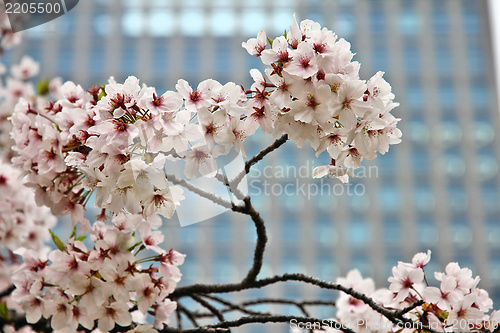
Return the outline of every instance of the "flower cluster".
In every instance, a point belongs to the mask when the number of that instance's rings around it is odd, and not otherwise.
[[[83,237],[78,237],[75,232],[65,246],[57,237],[56,242],[59,248],[49,253],[46,259],[31,250],[22,249],[24,264],[13,277],[16,289],[11,297],[25,310],[28,323],[36,323],[43,317],[51,320],[51,327],[59,332],[76,332],[79,325],[90,330],[94,328],[96,320],[99,331],[106,332],[111,331],[116,324],[126,327],[131,325],[134,308],[140,317],[149,313],[154,315],[154,327],[160,329],[169,322],[169,316],[176,308],[176,303],[166,297],[174,290],[181,276],[178,266],[184,262],[184,255],[172,250],[167,252],[156,246],[162,239],[143,228],[145,224],[141,216],[126,216],[119,214],[113,220],[113,225],[107,225],[101,222],[95,223],[90,233],[93,246],[89,248],[83,243]],[[137,229],[149,234],[145,235],[146,241],[137,243],[132,231]],[[139,254],[146,249],[154,251],[154,255],[140,258]]]
[[[10,160],[13,155],[12,147],[15,143],[10,137],[10,133],[12,129],[12,125],[9,119],[16,105],[20,98],[24,98],[28,100],[32,100],[43,99],[49,96],[53,98],[57,95],[60,84],[60,79],[56,78],[48,82],[40,81],[38,92],[32,81],[39,73],[39,64],[28,56],[24,56],[18,64],[11,66],[10,75],[3,78],[0,88],[0,149],[4,160]],[[6,69],[0,65],[0,75],[6,74]]]
[[[124,209],[133,214],[153,215],[157,213],[170,218],[183,196],[180,189],[169,185],[164,168],[165,159],[182,159],[185,163],[184,174],[191,179],[199,176],[212,177],[217,173],[217,157],[228,154],[232,149],[244,154],[243,141],[260,127],[264,133],[286,134],[300,146],[308,139],[318,155],[326,149],[331,157],[331,164],[314,169],[314,177],[335,176],[346,182],[352,172],[339,165],[356,169],[363,158],[375,158],[376,152],[385,153],[391,143],[399,143],[401,132],[395,127],[398,120],[389,113],[396,105],[389,85],[379,72],[367,82],[358,78],[359,63],[351,61],[353,55],[346,41],[337,39],[334,33],[311,21],[307,20],[291,26],[289,34],[274,39],[271,49],[265,50],[267,41],[263,32],[243,45],[271,66],[266,72],[270,84],[258,70],[251,70],[255,82],[248,92],[232,82],[223,85],[213,80],[202,81],[194,91],[185,80],[179,80],[174,91],[157,94],[154,88],[140,85],[138,78],[130,77],[121,85],[111,78],[106,87],[94,86],[87,91],[72,82],[66,82],[60,89],[61,99],[41,105],[21,98],[11,119],[15,127],[12,133],[19,156],[12,161],[28,174],[29,183],[36,188],[39,201],[50,207],[55,215],[71,214],[74,222],[85,222],[87,231],[90,225],[83,215],[83,207],[92,192],[96,193],[96,206],[117,213]]]
[[[55,215],[71,214],[75,223],[79,221],[88,224],[83,215],[83,207],[92,192],[96,193],[96,207],[109,209],[115,214],[124,209],[133,214],[153,215],[157,213],[169,218],[174,214],[175,206],[183,197],[180,188],[169,185],[164,169],[166,158],[185,160],[185,173],[188,178],[216,175],[217,167],[214,157],[229,153],[233,146],[239,151],[243,151],[242,142],[253,131],[251,118],[244,119],[244,93],[241,87],[231,83],[224,85],[212,80],[203,81],[194,93],[185,80],[178,81],[177,92],[170,91],[158,96],[154,88],[139,85],[139,81],[134,77],[129,77],[122,85],[112,80],[104,87],[93,86],[88,92],[72,82],[67,82],[59,89],[64,98],[38,106],[23,98],[19,101],[12,116],[13,129],[12,136],[16,143],[15,150],[18,155],[13,162],[27,173],[29,182],[36,190],[40,202],[50,207]]]
[[[479,276],[473,277],[472,271],[467,268],[460,268],[459,264],[455,262],[447,264],[444,272],[438,272],[434,274],[436,280],[440,282],[439,288],[428,285],[424,269],[430,259],[430,251],[426,253],[420,253],[414,256],[412,263],[399,263],[393,270],[393,276],[389,278],[390,285],[389,289],[394,293],[393,306],[400,308],[410,305],[419,300],[423,300],[425,304],[410,313],[414,319],[425,320],[439,331],[466,331],[484,329],[488,330],[491,323],[495,321],[499,313],[495,312],[489,316],[485,314],[494,306],[486,290],[478,288]]]
[[[44,243],[50,238],[48,229],[54,226],[56,222],[55,218],[46,207],[40,207],[36,206],[33,192],[28,188],[22,185],[19,180],[20,172],[5,162],[0,161],[0,270],[0,292],[9,287],[11,282],[11,273],[18,268],[18,258],[14,255],[14,251],[23,246],[27,247],[36,251],[41,251],[44,247]]]
[[[167,298],[181,277],[178,265],[182,264],[184,256],[173,250],[166,252],[160,246],[165,236],[157,229],[163,224],[159,214],[171,217],[179,200],[183,199],[180,187],[168,185],[163,166],[166,156],[151,152],[148,126],[154,125],[152,119],[160,114],[138,107],[144,103],[158,101],[156,107],[163,107],[153,88],[139,86],[137,79],[131,77],[123,85],[112,81],[105,87],[92,87],[88,92],[71,82],[58,86],[53,96],[59,96],[58,101],[39,97],[20,98],[11,117],[13,126],[12,137],[15,142],[13,163],[23,171],[28,185],[35,189],[37,204],[48,206],[55,215],[70,214],[76,230],[65,246],[54,234],[58,249],[46,256],[24,248],[17,249],[16,253],[23,255],[24,266],[12,278],[16,286],[10,306],[22,308],[26,313],[28,322],[35,323],[42,317],[50,319],[53,329],[63,332],[74,332],[79,325],[91,330],[97,320],[99,330],[108,332],[116,325],[131,326],[133,316],[154,313],[156,329],[168,323],[170,313],[175,310],[176,304]],[[92,199],[101,212],[93,224],[84,216],[85,206]],[[80,234],[90,233],[93,246],[89,247],[76,233],[78,221]],[[151,326],[144,325],[135,327],[134,331],[155,331]],[[138,255],[146,250],[155,251],[155,255],[145,258]],[[179,132],[188,132],[193,125],[186,123]],[[169,116],[176,116],[171,113],[162,118],[167,124]],[[105,223],[111,217],[112,225]],[[149,262],[148,268],[140,266]]]
[[[251,39],[242,45],[251,54],[260,57],[263,63],[270,67],[264,70],[265,76],[255,69],[251,73],[254,80],[252,101],[255,112],[251,115],[259,120],[264,131],[272,132],[277,136],[284,133],[300,147],[308,140],[315,150],[317,156],[326,150],[331,158],[330,165],[318,167],[314,170],[314,177],[332,176],[337,177],[346,182],[353,171],[342,169],[341,164],[348,168],[355,169],[359,166],[363,158],[374,159],[377,152],[383,154],[388,151],[390,144],[400,143],[401,132],[396,126],[399,120],[389,112],[399,104],[394,102],[391,87],[383,78],[383,72],[379,72],[367,81],[360,80],[359,75],[360,64],[352,59],[354,54],[350,50],[350,45],[345,39],[340,39],[331,31],[310,20],[305,20],[298,24],[291,25],[289,32],[272,40],[270,49],[266,49],[268,42],[265,32],[261,31],[256,38]]]
[[[388,279],[390,283],[389,288],[375,289],[375,284],[372,278],[363,278],[357,269],[349,272],[346,277],[337,279],[337,283],[367,296],[388,310],[401,310],[413,305],[417,305],[405,315],[414,322],[395,326],[387,318],[359,299],[342,292],[336,302],[337,310],[335,321],[341,325],[352,329],[357,332],[412,332],[425,325],[434,331],[443,332],[468,332],[472,331],[493,332],[500,324],[500,311],[494,311],[488,315],[494,304],[486,291],[478,287],[479,277],[473,277],[471,269],[461,268],[455,261],[446,265],[445,272],[435,272],[434,277],[440,283],[439,287],[430,286],[424,271],[431,257],[430,250],[426,253],[419,253],[414,256],[411,263],[400,262],[392,269],[393,275]],[[325,320],[323,329],[327,332],[341,332],[340,327],[329,326],[329,320]],[[295,328],[294,332],[301,331]]]
[[[250,71],[254,83],[249,90],[231,82],[224,85],[211,79],[203,81],[194,89],[184,80],[178,80],[174,91],[160,93],[131,76],[120,84],[111,77],[105,86],[93,86],[86,90],[74,82],[43,84],[43,97],[34,96],[34,87],[27,81],[39,71],[37,65],[27,57],[11,71],[14,80],[4,90],[5,114],[10,115],[12,104],[16,103],[12,114],[13,164],[20,169],[28,185],[34,189],[37,203],[49,207],[54,215],[71,215],[75,230],[66,244],[53,235],[58,248],[47,255],[23,248],[16,251],[23,256],[24,264],[13,278],[16,288],[12,298],[26,313],[28,323],[36,323],[43,317],[50,320],[53,329],[59,332],[74,332],[80,326],[90,330],[95,326],[104,333],[112,330],[116,324],[131,328],[137,321],[132,315],[154,314],[154,326],[145,325],[134,327],[133,332],[152,332],[163,327],[177,304],[168,298],[182,275],[177,267],[183,262],[184,256],[172,250],[166,253],[159,245],[165,237],[158,229],[162,223],[160,216],[171,218],[184,198],[182,189],[173,183],[172,170],[165,165],[167,161],[184,163],[183,173],[188,179],[217,176],[219,167],[217,158],[234,152],[245,155],[243,142],[259,130],[277,137],[285,134],[301,148],[308,140],[318,156],[326,150],[331,164],[314,169],[313,177],[333,176],[345,182],[364,158],[371,159],[388,150],[390,144],[400,143],[401,132],[396,127],[398,120],[389,113],[396,105],[390,86],[379,72],[368,81],[359,80],[359,63],[353,62],[349,44],[312,21],[307,20],[291,26],[289,33],[275,39],[268,50],[265,32],[243,44],[250,53],[259,56],[266,65],[265,76],[256,69]],[[102,212],[92,224],[83,213],[90,202]],[[366,294],[377,293],[370,282],[363,282]],[[382,291],[379,300],[384,301],[393,295]],[[81,234],[90,234],[90,241],[76,234],[76,229]],[[155,252],[154,256],[142,257],[146,250]],[[357,308],[353,308],[341,316],[349,316]],[[366,309],[366,319],[373,314]],[[362,281],[361,275],[351,277]]]
[[[20,247],[25,246],[35,250],[41,249],[43,245],[49,238],[48,229],[55,225],[56,219],[50,213],[46,207],[40,207],[36,206],[33,192],[28,188],[24,186],[20,182],[20,172],[4,162],[0,162],[0,190],[1,194],[0,199],[0,248],[14,251]]]

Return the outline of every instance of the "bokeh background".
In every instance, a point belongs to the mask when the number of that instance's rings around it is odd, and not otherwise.
[[[60,76],[89,88],[91,83],[105,83],[110,75],[121,81],[131,74],[161,92],[174,88],[178,79],[184,78],[194,86],[208,78],[250,86],[249,68],[262,68],[259,59],[247,54],[240,44],[263,29],[272,39],[290,27],[295,13],[299,21],[308,18],[319,22],[350,42],[356,59],[361,62],[361,77],[367,79],[380,70],[384,71],[401,106],[392,112],[399,118],[404,141],[376,160],[363,162],[368,170],[376,170],[344,187],[334,179],[325,181],[338,190],[315,195],[300,193],[300,184],[321,184],[292,170],[279,173],[282,166],[309,169],[326,161],[326,157],[315,159],[311,148],[298,149],[290,142],[259,164],[249,178],[256,207],[267,221],[270,237],[262,275],[301,272],[331,281],[355,268],[375,279],[378,287],[387,287],[391,268],[400,260],[410,260],[414,253],[431,249],[433,258],[429,271],[442,270],[447,262],[456,261],[481,276],[480,286],[487,290],[500,308],[500,186],[499,160],[500,154],[499,113],[496,88],[489,2],[485,0],[281,0],[277,1],[189,0],[83,0],[69,13],[53,21],[25,32],[23,44],[5,54],[4,63],[17,63],[22,55],[28,54],[41,63],[42,77]],[[182,284],[197,282],[227,282],[242,279],[251,263],[255,238],[252,222],[246,217],[227,212],[209,220],[181,228],[176,221],[167,221],[165,246],[187,254]],[[292,283],[232,297],[286,296],[294,298],[331,298],[333,294],[312,288],[301,288]],[[273,141],[268,136],[256,135],[246,145],[249,156]],[[297,194],[263,193],[275,184],[296,184]],[[203,202],[184,203],[203,214]],[[287,325],[270,327],[269,332],[287,332]],[[318,316],[333,316],[334,308],[317,311]],[[352,189],[359,184],[365,191],[348,194],[348,185]],[[254,332],[256,328],[248,327],[237,332]],[[296,310],[284,309],[291,314]]]

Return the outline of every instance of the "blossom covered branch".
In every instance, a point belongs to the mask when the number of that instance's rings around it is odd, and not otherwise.
[[[429,332],[462,330],[493,331],[500,317],[500,311],[490,313],[492,302],[485,290],[478,288],[479,278],[473,278],[471,271],[451,262],[444,273],[435,273],[440,288],[427,285],[424,270],[430,259],[430,252],[417,254],[411,263],[399,263],[393,270],[388,289],[376,289],[372,279],[364,278],[356,269],[334,283],[297,273],[260,278],[268,238],[263,218],[239,186],[251,167],[290,140],[302,149],[307,141],[324,165],[314,169],[312,177],[331,176],[346,183],[364,159],[373,159],[401,141],[398,120],[390,113],[397,105],[390,87],[380,71],[366,81],[359,78],[360,63],[355,62],[348,42],[313,21],[307,20],[292,24],[288,32],[271,41],[263,31],[242,45],[250,54],[258,56],[267,67],[263,73],[255,69],[249,71],[254,82],[248,90],[232,82],[224,84],[208,79],[194,88],[181,78],[174,89],[161,94],[132,76],[120,84],[111,77],[105,86],[93,86],[87,90],[72,81],[63,83],[57,79],[39,84],[37,93],[30,79],[38,73],[38,65],[27,57],[12,69],[6,85],[2,85],[1,114],[8,114],[10,122],[0,119],[0,142],[12,159],[13,166],[0,163],[0,188],[10,194],[0,200],[0,245],[4,250],[0,259],[0,327],[11,332],[18,330],[45,332],[118,332],[141,333],[176,332],[229,332],[233,328],[255,323],[294,323],[292,330],[343,332],[366,331],[372,323],[379,323],[379,332],[400,332],[404,325]],[[161,245],[166,238],[160,229],[184,202],[186,189],[229,210],[249,216],[255,226],[257,239],[251,267],[242,281],[222,284],[199,283],[177,288],[185,255]],[[280,298],[248,300],[238,304],[217,295],[271,286],[279,283],[299,283],[341,292],[335,301],[299,301]],[[244,141],[259,131],[273,136],[275,141],[247,161],[231,180],[222,170],[224,166],[223,157],[232,154],[245,156]],[[73,232],[65,242],[50,232],[57,249],[51,250],[35,239],[49,238],[48,228],[62,215],[71,216]],[[240,202],[227,200],[189,182],[200,177],[218,179]],[[302,316],[250,310],[250,306],[263,303],[290,304],[297,308]],[[329,319],[314,318],[308,309],[310,305],[336,307],[337,313]],[[94,220],[88,216],[88,208],[93,205],[100,213]],[[189,308],[182,303],[187,299],[194,300],[200,309]],[[243,317],[230,320],[226,313],[241,312]],[[170,317],[175,311],[177,320],[174,326]],[[22,179],[22,187],[13,186],[17,179]],[[5,129],[11,130],[10,138],[5,136]],[[192,324],[186,328],[185,318]]]

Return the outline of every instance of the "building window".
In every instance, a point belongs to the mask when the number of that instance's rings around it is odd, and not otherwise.
[[[436,225],[431,221],[426,219],[419,221],[417,231],[418,229],[418,236],[420,243],[424,247],[431,247],[437,244],[439,239],[438,232]]]
[[[413,8],[405,8],[399,16],[399,22],[400,30],[403,35],[411,35],[416,36],[419,32],[421,23],[419,17]]]
[[[368,233],[368,227],[366,221],[359,219],[353,219],[348,226],[348,235],[350,244],[353,248],[358,249],[367,249],[369,240]],[[354,267],[360,267],[355,265]]]

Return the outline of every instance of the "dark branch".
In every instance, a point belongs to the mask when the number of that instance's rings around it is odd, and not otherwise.
[[[238,311],[251,315],[271,315],[268,313],[266,313],[254,311],[247,309],[241,304],[242,305],[235,304],[229,301],[219,297],[212,295],[201,295],[204,297],[211,299],[220,303],[228,307],[224,309],[219,310],[223,313],[234,311]],[[210,314],[206,313],[200,313],[196,316],[203,317],[209,315],[210,317]]]
[[[319,306],[324,305],[336,307],[336,303],[332,301],[313,300],[307,301],[297,301],[289,299],[279,298],[261,298],[257,299],[248,301],[240,303],[241,306],[245,306],[265,304],[271,303],[282,304],[293,304],[291,305],[299,304],[303,306]]]
[[[270,145],[264,149],[247,161],[246,161],[244,170],[242,170],[233,180],[229,181],[232,186],[237,186],[245,176],[245,175],[249,173],[252,166],[257,163],[261,160],[267,155],[275,150],[284,144],[288,139],[288,135],[284,133],[280,138],[276,140]]]
[[[306,309],[305,306],[304,302],[297,301],[289,299],[277,298],[263,298],[259,299],[243,302],[239,305],[243,307],[246,306],[269,304],[294,305],[307,317],[311,316],[310,315]]]
[[[184,329],[172,328],[168,327],[160,331],[162,333],[227,333],[229,329],[223,328],[212,328],[200,327],[188,329]]]
[[[228,179],[226,175],[219,173],[217,173],[215,177],[218,180],[222,183],[227,187],[228,187],[231,193],[233,193],[236,198],[240,200],[245,200],[243,199],[247,196],[237,188],[239,184],[235,184]]]
[[[15,286],[11,286],[5,290],[4,291],[0,293],[0,299],[4,297],[8,296],[15,290]]]
[[[178,308],[180,312],[184,313],[189,320],[190,320],[193,325],[193,326],[198,327],[199,325],[196,318],[193,314],[192,312],[187,309],[182,305],[178,302],[177,303],[177,308]]]
[[[256,280],[257,276],[261,271],[266,244],[268,240],[264,221],[260,215],[252,205],[250,197],[246,197],[244,201],[244,206],[233,206],[231,210],[250,216],[255,225],[257,234],[257,243],[254,252],[254,257],[252,266],[248,272],[246,277],[239,283],[227,284],[197,284],[178,289],[170,296],[174,299],[181,296],[190,296],[194,294],[199,294],[227,292],[233,292],[253,288],[253,284]]]
[[[177,309],[176,307],[176,315],[177,321],[177,325],[179,329],[182,329],[183,325],[182,327],[182,319],[181,312],[178,307]]]
[[[416,308],[416,307],[420,306],[424,304],[424,300],[420,300],[414,303],[409,306],[397,311],[394,313],[396,317],[400,317]]]
[[[249,215],[254,223],[256,229],[257,237],[257,241],[256,246],[254,251],[254,255],[253,264],[247,275],[242,282],[243,285],[249,284],[256,280],[257,277],[261,270],[263,263],[263,258],[267,241],[268,241],[265,224],[262,218],[252,205],[250,197],[246,197],[244,201],[245,207],[243,213]]]
[[[251,316],[243,317],[233,321],[227,321],[212,325],[205,326],[208,328],[222,328],[239,327],[247,324],[256,323],[290,323],[293,321],[296,323],[309,323],[312,325],[316,325],[320,330],[324,321],[320,319],[307,317],[287,316],[279,315],[277,316]],[[328,320],[328,326],[336,328],[344,332],[349,333],[355,333],[352,329],[344,326],[337,322],[332,320]]]
[[[192,184],[183,179],[179,179],[174,175],[167,175],[167,179],[174,184],[179,185],[198,195],[226,208],[231,209],[233,208],[234,204],[228,201],[221,198],[221,197],[214,194]]]
[[[208,302],[200,297],[196,295],[191,295],[191,298],[204,307],[209,311],[221,322],[225,321],[225,319],[222,313],[216,308]]]
[[[294,281],[315,285],[323,289],[336,290],[341,291],[353,297],[362,301],[369,306],[375,311],[379,313],[388,319],[394,324],[404,323],[413,324],[414,322],[395,311],[389,310],[379,305],[371,298],[350,288],[347,288],[341,285],[324,281],[307,276],[303,274],[284,274],[284,275],[272,277],[255,281],[252,283],[243,284],[209,285],[193,285],[177,289],[171,296],[175,298],[195,293],[225,293],[241,291],[247,289],[256,289],[271,285],[279,282]],[[429,332],[436,332],[426,327],[423,327]]]
[[[0,318],[0,331],[3,332],[5,331],[4,328],[7,325],[11,325],[17,330],[18,330],[26,326],[30,326],[35,332],[42,333],[52,333],[53,331],[49,323],[46,319],[42,319],[38,322],[33,324],[27,322],[25,316],[21,317],[17,317],[13,318],[9,321],[1,317]]]

